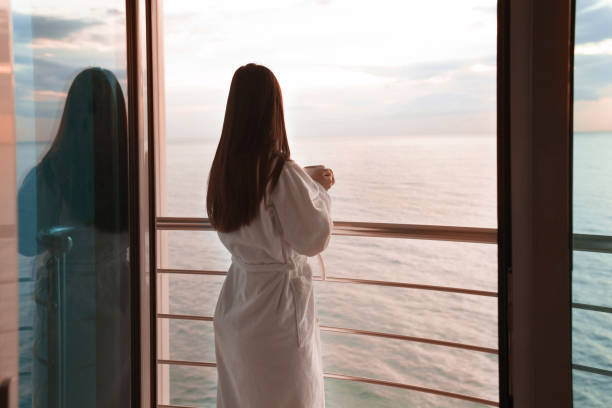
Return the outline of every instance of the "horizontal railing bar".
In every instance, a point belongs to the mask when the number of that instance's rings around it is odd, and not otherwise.
[[[321,325],[320,328],[323,331],[335,332],[349,334],[354,334],[378,337],[387,338],[405,341],[415,342],[428,344],[448,347],[493,354],[498,354],[498,349],[483,347],[460,343],[410,336],[363,330]]]
[[[595,252],[604,253],[612,253],[612,236],[599,235],[587,234],[573,234],[573,249],[579,251]]]
[[[381,223],[334,221],[333,235],[339,235],[373,237],[383,237],[463,242],[493,244],[497,244],[497,230],[490,228],[460,227],[448,226]],[[161,230],[213,231],[215,231],[207,218],[160,217],[156,217],[156,229]]]
[[[445,292],[480,296],[495,297],[499,296],[496,292],[443,286],[428,285],[389,281],[371,280],[355,278],[335,277],[326,275],[324,281],[329,282],[362,284],[412,289]],[[209,275],[219,275],[217,276],[227,275],[227,272],[222,271],[200,270],[176,269],[157,269],[157,273],[174,274]],[[323,281],[322,277],[318,276],[313,276],[313,281]]]
[[[412,336],[373,331],[338,327],[333,326],[319,325],[320,329],[324,331],[349,334],[353,334],[377,337],[386,338],[397,340],[422,343],[441,346],[461,349],[492,354],[499,354],[497,349],[459,343]],[[200,316],[176,314],[157,313],[157,317],[178,320],[190,320],[207,321],[211,322],[215,319],[211,316]]]
[[[211,224],[207,218],[168,217],[156,217],[156,230],[182,230],[211,231],[215,231]]]
[[[397,287],[412,289],[447,292],[454,293],[474,295],[481,296],[496,297],[498,296],[497,292],[489,291],[477,290],[460,288],[443,286],[428,285],[389,281],[370,280],[354,278],[334,277],[326,276],[325,281],[328,282],[349,283],[353,283],[373,285]],[[320,279],[313,278],[313,280],[322,280]]]
[[[350,381],[368,383],[370,384],[387,386],[405,389],[420,392],[456,399],[483,404],[484,405],[499,407],[499,403],[495,401],[469,396],[462,394],[455,393],[423,387],[400,383],[393,382],[362,377],[344,375],[332,373],[324,373],[324,377],[329,378]]]
[[[592,373],[605,376],[612,377],[612,371],[583,365],[576,364],[572,364],[572,368],[578,370]]]
[[[335,221],[334,224],[333,234],[338,235],[372,237],[381,237],[415,239],[444,241],[467,242],[474,243],[493,244],[497,244],[497,230],[489,228],[461,227],[451,226],[426,225],[383,223],[359,222]]]
[[[158,359],[157,362],[158,364],[167,365],[178,365],[187,366],[208,367],[212,368],[216,367],[216,363],[208,362],[184,361],[186,360],[176,360]]]
[[[205,316],[184,315],[180,314],[176,314],[158,313],[156,316],[159,318],[163,318],[177,320],[189,320],[204,321],[208,321],[212,322],[214,319],[213,317]]]
[[[449,226],[406,224],[335,221],[333,234],[338,235],[356,236],[385,237],[448,241],[495,244],[497,240],[497,230],[492,228],[459,227]],[[207,218],[195,217],[157,217],[156,226],[158,230],[215,231]],[[589,234],[573,234],[573,250],[606,253],[612,253],[612,236]]]
[[[599,312],[612,314],[612,307],[599,306],[579,303],[572,303],[573,308],[586,310],[595,311]]]
[[[157,408],[196,408],[196,407],[180,405],[171,405],[161,404],[157,404]]]
[[[227,271],[205,270],[201,270],[179,269],[172,269],[158,268],[157,271],[158,273],[171,274],[180,274],[203,275],[209,275],[222,276],[227,275]]]
[[[456,227],[437,225],[399,224],[372,222],[336,221],[335,220],[333,234],[363,237],[399,238],[420,239],[443,241],[470,242],[484,244],[497,244],[497,229],[491,228]]]
[[[375,379],[370,378],[345,375],[333,373],[324,373],[324,377],[327,378],[366,383],[404,389],[441,396],[468,401],[490,406],[499,406],[498,402],[470,396],[445,391],[422,387],[401,383]],[[216,363],[206,362],[196,362],[180,360],[158,360],[158,364],[195,366],[206,367],[216,367]]]

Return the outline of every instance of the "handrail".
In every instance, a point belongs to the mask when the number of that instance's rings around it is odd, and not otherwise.
[[[227,275],[227,271],[207,270],[183,269],[174,269],[158,268],[157,271],[158,273],[171,274],[181,274],[202,275],[206,275],[223,276]]]
[[[173,405],[161,404],[157,404],[157,408],[196,408],[196,407],[180,405]]]
[[[578,370],[592,373],[604,376],[612,377],[612,371],[589,366],[576,364],[572,364],[572,368]]]
[[[372,379],[365,377],[351,376],[332,373],[324,373],[324,377],[342,380],[361,382],[376,385],[380,385],[406,389],[456,399],[478,403],[485,405],[499,407],[499,403],[495,401],[469,396],[463,394],[455,393],[423,387],[406,384],[402,384],[388,381]]]
[[[364,222],[342,221],[334,221],[334,228],[332,233],[336,235],[416,239],[493,244],[497,244],[497,230],[493,228],[482,228],[447,226]],[[199,217],[156,217],[156,228],[160,230],[211,231],[215,231],[207,218]],[[573,234],[573,250],[603,253],[612,253],[612,236],[591,234]]]
[[[572,303],[572,308],[585,310],[594,311],[605,313],[612,314],[612,307],[610,307],[595,305],[579,303]]]
[[[415,239],[492,244],[497,243],[497,229],[441,226],[335,221],[333,231],[334,235]],[[319,326],[322,331],[338,332],[350,334],[373,336],[438,345],[487,353],[498,354],[498,350],[465,344],[379,332],[329,326]],[[483,296],[498,297],[496,292],[484,291],[450,287],[350,278],[325,276],[313,279],[333,282],[366,284],[439,291]],[[412,385],[367,378],[330,373],[324,373],[324,377],[352,381],[389,386],[417,391],[494,406],[499,406],[498,402]],[[156,217],[156,230],[215,231],[207,218]],[[573,250],[612,254],[612,236],[588,234],[573,234]],[[178,274],[213,275],[222,276],[228,273],[224,271],[203,270],[169,269],[159,268],[156,273]],[[213,317],[158,313],[157,318],[180,319],[213,322]],[[612,371],[579,364],[572,364],[573,369],[605,376],[612,377]],[[216,363],[206,362],[195,362],[176,360],[158,360],[158,364],[186,365],[210,367],[216,367]],[[608,307],[578,303],[572,303],[572,308],[587,310],[612,314],[612,308]],[[172,405],[157,405],[161,408],[179,407]]]
[[[325,279],[313,277],[313,280],[319,280],[328,282],[347,283],[352,283],[372,285],[397,287],[404,288],[433,291],[438,291],[442,292],[464,294],[489,297],[496,297],[498,296],[497,292],[472,289],[467,289],[454,287],[418,284],[390,281],[371,280],[355,278],[335,277],[326,276]]]
[[[392,334],[381,332],[370,331],[322,325],[319,329],[323,331],[334,332],[349,334],[355,334],[378,337],[414,342],[441,346],[461,349],[498,355],[499,354],[497,349],[454,342],[431,339],[411,336]]]
[[[498,297],[497,292],[445,286],[427,285],[393,281],[386,281],[362,279],[357,278],[335,277],[327,275],[325,277],[319,276],[313,276],[313,280],[331,282],[361,284],[402,288],[444,292],[490,297]],[[204,270],[178,269],[172,269],[158,268],[156,273],[172,274],[207,275],[220,276],[224,276],[228,274],[224,271]]]
[[[156,230],[175,230],[198,231],[214,231],[214,229],[207,218],[198,218],[176,217],[156,217]]]
[[[497,349],[461,343],[411,336],[389,333],[356,329],[338,327],[332,326],[320,325],[320,330],[324,331],[349,334],[354,334],[377,337],[435,345],[479,352],[493,354],[499,354]],[[156,317],[174,320],[188,320],[212,322],[215,319],[211,316],[201,316],[178,314],[158,313]]]
[[[348,381],[359,382],[392,387],[410,390],[451,398],[497,407],[500,406],[498,402],[481,398],[424,387],[408,384],[355,376],[332,373],[324,373],[324,378],[329,378]],[[172,360],[158,359],[156,363],[166,365],[180,365],[206,367],[216,367],[216,363],[206,362],[200,362],[180,360]],[[157,406],[162,408],[162,405]]]
[[[458,227],[454,226],[423,225],[408,224],[334,221],[334,226],[332,234],[336,235],[414,239],[493,244],[497,244],[497,230],[490,228]],[[215,231],[207,218],[165,217],[156,217],[156,229],[161,230],[211,231]]]
[[[157,313],[156,317],[159,318],[164,318],[174,320],[187,320],[202,321],[213,322],[214,318],[213,317],[205,316],[186,315],[182,314]]]
[[[358,222],[348,221],[335,221],[334,224],[333,234],[338,235],[372,237],[380,237],[414,239],[444,241],[464,242],[490,244],[497,244],[497,230],[490,228],[462,227],[454,226],[426,225],[388,223]]]
[[[157,404],[157,408],[196,408],[196,407],[180,405],[173,405],[161,404]]]
[[[587,234],[573,234],[573,249],[578,251],[582,251],[604,253],[608,253],[612,254],[612,236],[601,235]]]
[[[497,244],[497,230],[484,228],[397,224],[335,221],[332,233],[335,235],[415,239],[492,244]],[[492,354],[499,354],[496,349],[460,343],[388,333],[330,326],[321,325],[320,330],[324,331],[386,338],[454,348]],[[342,283],[364,284],[456,293],[482,296],[497,297],[497,292],[450,287],[418,284],[390,281],[384,281],[330,276],[324,275],[314,280]],[[411,385],[368,378],[329,373],[325,373],[324,377],[389,386],[432,394],[494,406],[500,406],[497,402],[450,392]],[[156,230],[215,231],[207,218],[200,218],[156,217]],[[228,273],[224,271],[159,268],[155,272],[163,274],[182,274],[224,276]],[[158,313],[157,318],[190,320],[212,322],[214,317]],[[196,362],[158,359],[158,364],[188,365],[192,366],[215,367],[213,362]]]
[[[208,362],[202,362],[182,360],[159,359],[157,361],[158,364],[173,365],[193,366],[202,367],[209,367],[213,368],[216,367],[216,363]]]

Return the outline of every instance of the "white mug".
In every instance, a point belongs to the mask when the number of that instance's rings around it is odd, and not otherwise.
[[[312,177],[316,170],[323,169],[326,167],[323,165],[312,165],[310,166],[305,166],[304,169],[308,175]]]

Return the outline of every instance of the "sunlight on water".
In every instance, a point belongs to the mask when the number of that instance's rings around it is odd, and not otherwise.
[[[612,235],[612,190],[609,185],[612,178],[612,163],[609,156],[612,151],[612,133],[595,132],[583,134],[576,133],[574,137],[573,166],[573,233],[604,235]],[[572,315],[572,363],[612,371],[612,314],[586,310],[574,309]],[[612,254],[573,251],[572,290],[573,302],[608,307],[612,307]],[[596,374],[573,370],[573,390],[574,404],[575,408],[608,407],[612,406],[612,378]]]
[[[496,169],[494,136],[412,136],[399,139],[313,140],[292,143],[292,156],[302,165],[322,163],[333,168],[338,182],[331,191],[334,219],[340,220],[496,227]],[[315,289],[321,324],[386,332],[459,342],[492,348],[497,348],[497,298],[392,288],[317,282]],[[454,392],[497,401],[497,355],[394,340],[322,332],[324,371],[376,378]],[[334,236],[324,257],[329,275],[452,286],[495,291],[497,286],[497,250],[495,245],[393,239]],[[167,185],[168,215],[204,217],[205,182],[215,147],[214,143],[168,143],[167,150]],[[327,407],[440,407],[477,406],[455,400],[385,387],[327,379],[326,384]],[[167,267],[226,270],[231,260],[213,232],[167,232],[168,251]],[[197,276],[174,276],[169,278],[170,312],[211,316],[223,279]],[[170,322],[170,358],[214,362],[214,347],[211,324],[206,322]],[[215,397],[215,370],[171,367],[171,403],[210,407]]]

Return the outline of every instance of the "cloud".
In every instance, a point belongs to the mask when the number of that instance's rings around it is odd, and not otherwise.
[[[577,45],[585,43],[598,42],[605,39],[612,38],[612,2],[607,1],[603,2],[600,0],[577,1],[576,28],[575,39]]]
[[[612,55],[612,37],[598,42],[583,43],[575,46],[575,54],[586,55]]]
[[[609,114],[612,112],[612,97],[604,97],[600,99],[588,101],[577,101],[574,105],[574,131],[603,131],[612,129],[612,115]]]
[[[450,60],[434,62],[418,63],[396,66],[369,66],[347,67],[347,69],[356,69],[366,73],[397,80],[423,80],[446,76],[457,71],[469,69],[475,72],[486,72],[491,69],[495,70],[496,61],[495,56],[484,58],[480,58],[476,60]]]
[[[15,65],[20,68],[15,70],[15,99],[17,115],[24,117],[36,117],[55,118],[58,114],[58,110],[62,107],[66,93],[77,74],[87,67],[67,65],[50,61],[45,58],[32,58],[17,54],[15,58]],[[113,72],[120,82],[125,84],[126,70],[113,70]]]
[[[13,12],[13,21],[15,41],[14,52],[15,102],[17,115],[21,118],[20,128],[24,128],[25,121],[37,118],[53,122],[57,120],[63,108],[66,93],[77,74],[88,67],[96,66],[112,70],[122,85],[126,84],[126,72],[124,59],[125,51],[125,31],[116,29],[122,27],[124,23],[116,23],[113,15],[117,15],[117,10],[107,9],[100,9],[83,18],[72,16],[65,18],[46,14],[32,15],[25,13]]]
[[[497,6],[496,4],[494,5],[488,5],[484,6],[484,5],[479,6],[475,6],[473,9],[476,11],[479,11],[485,13],[497,15]]]
[[[295,67],[272,68],[279,79],[283,92],[287,125],[291,133],[299,138],[306,134],[314,134],[324,137],[334,137],[339,134],[350,134],[355,137],[378,135],[394,136],[410,133],[495,133],[496,88],[496,56],[479,58],[408,64],[397,66],[361,66],[343,65],[331,67],[338,71],[338,75],[329,76],[327,72],[314,75],[308,81],[304,75],[291,76],[301,71]],[[217,139],[220,131],[232,71],[228,71],[224,81],[218,81],[219,75],[212,75],[218,82],[215,86],[200,78],[187,84],[167,82],[166,95],[168,140],[195,139]],[[335,81],[339,75],[346,76],[343,80],[331,86],[329,80]],[[195,77],[184,67],[182,72],[188,79]],[[345,83],[352,77],[371,79]],[[309,86],[293,86],[297,79]],[[314,69],[312,64],[305,69]]]
[[[419,133],[449,134],[454,133],[495,133],[496,90],[496,71],[489,58],[482,60],[441,62],[434,64],[416,64],[399,67],[354,67],[352,73],[363,73],[381,78],[384,82],[334,88],[330,87],[284,87],[282,83],[288,131],[297,138],[312,136],[333,137],[349,134],[353,137],[392,136]],[[167,89],[166,99],[168,140],[195,139],[216,140],[220,132],[227,95],[228,79],[225,89],[210,88],[196,82],[188,86],[173,86]]]
[[[368,0],[333,0],[322,6],[318,0],[277,0],[254,2],[248,0],[210,3],[194,0],[167,2],[164,9],[166,97],[168,138],[172,140],[209,137],[217,138],[232,74],[237,67],[249,61],[261,63],[273,70],[282,86],[288,124],[295,133],[312,132],[320,135],[347,134],[358,135],[420,131],[451,133],[456,129],[495,133],[496,2],[492,0],[447,1],[441,14],[439,2],[420,2],[417,7],[410,2],[380,0],[374,8]],[[410,113],[422,112],[422,118]]]
[[[452,61],[442,61],[443,62],[409,64],[400,66],[377,67],[358,67],[358,69],[364,72],[383,77],[397,79],[395,80],[401,79],[422,80],[443,75],[445,73],[459,68],[460,64]]]
[[[23,88],[32,87],[34,77],[35,85],[37,90],[45,90],[62,91],[67,90],[67,81],[71,80],[76,74],[78,68],[58,63],[52,62],[43,58],[29,58],[19,55],[15,55],[15,63],[24,68],[16,71],[15,76],[16,88]]]
[[[67,95],[66,92],[62,92],[46,90],[41,90],[39,91],[35,91],[33,96],[35,101],[45,102],[46,101],[64,101]]]
[[[102,24],[102,21],[82,19],[75,19],[41,15],[33,15],[18,13],[12,13],[14,37],[16,42],[29,42],[36,39],[63,40],[70,38],[73,34],[77,33],[89,27]]]
[[[612,55],[582,55],[578,54],[575,56],[574,81],[574,100],[594,100],[604,96],[610,96],[608,86],[612,84]]]
[[[31,15],[26,11],[13,12],[14,47],[15,108],[17,117],[17,140],[46,140],[55,136],[64,105],[67,93],[76,75],[86,68],[99,67],[110,69],[118,79],[125,92],[126,81],[125,46],[124,13],[119,10],[107,8],[89,9],[84,16],[77,13],[83,12],[82,7],[76,7],[75,12],[57,16],[55,8],[61,9],[61,5],[54,3],[44,12],[39,10],[39,14]]]
[[[612,129],[611,113],[612,107],[612,0],[579,0],[577,4],[574,73],[574,126],[576,131],[588,131]]]
[[[402,105],[396,107],[389,116],[397,118],[418,117],[424,115],[428,116],[447,115],[453,114],[458,115],[472,113],[478,113],[486,110],[487,104],[489,108],[495,108],[494,100],[487,103],[477,95],[472,94],[466,90],[466,92],[435,94],[418,97],[411,101]],[[443,128],[443,126],[438,127]]]

